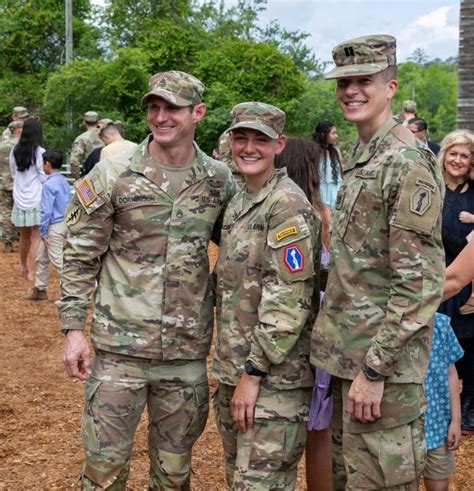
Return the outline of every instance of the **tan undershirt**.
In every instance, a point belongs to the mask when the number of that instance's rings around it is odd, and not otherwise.
[[[189,171],[193,165],[195,158],[190,162],[184,165],[172,164],[165,164],[155,160],[158,166],[159,166],[166,178],[170,183],[170,194],[177,195],[181,188],[182,184],[186,177]]]

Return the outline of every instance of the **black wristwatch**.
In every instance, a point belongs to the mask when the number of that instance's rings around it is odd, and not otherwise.
[[[247,360],[244,365],[244,371],[249,375],[261,377],[263,377],[267,375],[267,373],[260,370],[257,367],[251,360]]]
[[[372,381],[379,381],[384,380],[387,378],[386,377],[365,364],[362,367],[362,371],[367,379],[367,380]]]

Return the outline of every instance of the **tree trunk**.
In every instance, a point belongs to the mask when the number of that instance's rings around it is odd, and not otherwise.
[[[474,0],[461,0],[460,5],[460,31],[459,46],[458,69],[458,93],[457,116],[457,127],[469,130],[474,133]]]

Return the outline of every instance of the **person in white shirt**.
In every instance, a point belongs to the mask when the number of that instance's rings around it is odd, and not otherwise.
[[[33,281],[35,273],[35,258],[40,239],[39,229],[41,208],[40,203],[43,183],[47,178],[43,168],[43,159],[42,155],[45,150],[42,146],[43,137],[41,124],[36,118],[30,117],[24,121],[23,130],[19,141],[12,150],[9,157],[11,174],[13,181],[13,196],[14,204],[11,217],[12,222],[20,231],[19,249],[20,257],[20,274],[26,279]]]

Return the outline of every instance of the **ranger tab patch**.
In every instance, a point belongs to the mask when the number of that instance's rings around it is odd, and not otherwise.
[[[84,207],[86,208],[96,200],[97,194],[94,187],[88,178],[85,178],[77,185],[76,190],[77,195],[81,202]]]
[[[275,240],[280,241],[289,236],[294,235],[298,233],[298,229],[296,226],[292,226],[284,229],[280,231],[275,234]]]
[[[291,273],[295,273],[304,270],[304,255],[301,250],[297,245],[292,245],[290,246],[286,246],[284,250],[284,262],[286,266]]]

